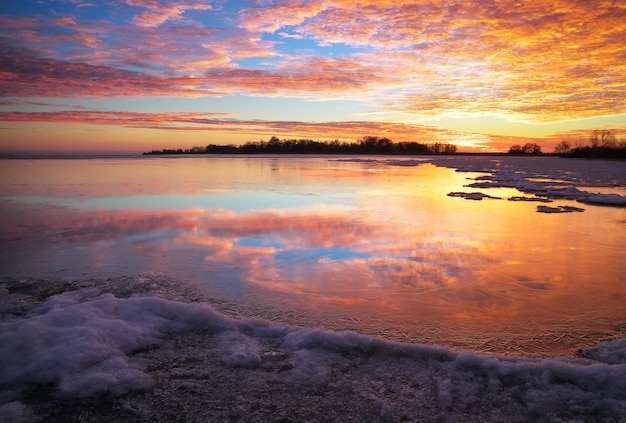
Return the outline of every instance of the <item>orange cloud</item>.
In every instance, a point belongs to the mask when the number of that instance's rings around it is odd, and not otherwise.
[[[288,97],[316,101],[353,100],[382,115],[381,120],[405,118],[407,122],[420,122],[442,115],[489,115],[518,122],[551,123],[603,116],[619,116],[625,114],[626,64],[624,57],[626,6],[619,0],[596,2],[542,0],[523,3],[512,0],[417,0],[410,2],[363,0],[291,0],[262,2],[237,10],[194,0],[124,0],[118,4],[124,19],[115,21],[104,13],[101,19],[75,12],[31,17],[0,15],[0,96],[26,102],[48,98],[216,97],[237,96]],[[347,139],[377,130],[395,140],[426,139],[455,142],[454,136],[467,139],[475,134],[437,130],[420,125],[354,122],[348,113],[340,118],[352,120],[344,123],[260,122],[250,119],[232,120],[204,116],[163,118],[165,123],[146,117],[135,116],[139,123],[128,122],[120,115],[119,124],[173,130],[219,130],[252,136],[273,134]],[[79,122],[80,116],[29,115],[37,121]],[[511,138],[482,135],[484,141],[510,145]],[[116,124],[105,116],[83,115],[88,123],[102,119],[105,124]],[[10,121],[28,122],[26,115],[3,115]]]
[[[238,14],[240,28],[206,28],[187,18],[186,11],[206,10],[211,7],[203,3],[174,1],[164,3],[130,0],[125,3],[142,11],[133,17],[137,26],[120,27],[104,20],[88,26],[68,17],[46,20],[42,18],[0,19],[0,26],[17,46],[26,42],[31,50],[49,54],[61,46],[70,46],[54,64],[36,54],[7,56],[2,75],[6,83],[1,95],[32,96],[38,91],[50,96],[123,95],[229,95],[233,93],[294,96],[328,100],[336,95],[368,101],[385,97],[382,108],[428,117],[445,112],[495,112],[526,121],[546,122],[623,113],[626,66],[621,54],[623,50],[626,8],[618,2],[609,1],[598,4],[579,2],[552,3],[547,1],[519,4],[510,0],[448,2],[428,0],[406,3],[369,1],[285,1],[241,10]],[[310,39],[321,46],[347,45],[363,50],[332,58],[316,56],[314,51],[286,52],[280,42],[261,39],[262,33],[283,31],[286,38]],[[273,58],[268,67],[242,67],[236,61],[251,57]],[[74,30],[53,36],[46,29],[54,25]],[[27,64],[23,77],[11,71],[16,62]],[[70,76],[62,84],[51,68]],[[120,32],[114,45],[104,39],[113,32]],[[182,23],[153,28],[171,20]],[[144,69],[145,73],[126,69],[130,67]],[[122,88],[120,78],[129,81]]]
[[[275,121],[238,119],[222,113],[173,112],[169,113],[148,113],[117,111],[102,111],[70,110],[54,112],[0,112],[0,121],[21,123],[38,122],[73,124],[105,125],[164,130],[189,131],[208,131],[226,133],[255,135],[268,138],[275,135],[284,138],[308,138],[326,140],[342,140],[353,141],[363,136],[370,135],[385,136],[396,142],[404,141],[456,143],[461,147],[480,148],[490,144],[492,148],[507,149],[513,144],[524,144],[528,142],[537,142],[536,139],[519,137],[475,134],[452,131],[426,126],[409,124],[372,121],[308,122],[296,121]]]
[[[292,3],[284,2],[278,7],[254,8],[252,29],[271,32],[286,29],[300,36],[315,40],[320,46],[343,45],[369,48],[368,63],[376,63],[376,57],[384,62],[387,53],[403,51],[414,58],[392,68],[394,74],[408,80],[406,96],[389,107],[421,115],[437,114],[443,111],[500,111],[511,116],[542,122],[624,113],[623,93],[626,88],[626,64],[622,57],[626,16],[626,7],[619,2],[554,2],[542,1],[522,4],[505,0],[459,2],[421,1],[403,4],[365,0],[354,2],[332,1],[309,2],[306,8],[298,7],[298,19],[281,24],[281,18]],[[249,25],[248,13],[243,12],[243,25]]]

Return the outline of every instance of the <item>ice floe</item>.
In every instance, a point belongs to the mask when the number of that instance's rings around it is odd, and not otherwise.
[[[514,188],[524,193],[531,193],[547,199],[564,199],[575,200],[579,202],[602,205],[606,205],[621,206],[626,205],[626,197],[618,194],[605,194],[589,192],[578,188],[574,186],[560,187],[554,187],[555,183],[545,182],[533,182],[527,180],[532,176],[506,171],[497,171],[488,177],[479,177],[477,182],[471,183],[465,186],[473,188],[496,188],[501,187]]]
[[[479,192],[451,192],[447,194],[447,195],[451,197],[458,197],[463,198],[469,200],[477,200],[479,201],[485,199],[485,198],[490,199],[501,199],[501,197],[490,196],[490,195]]]
[[[606,194],[597,193],[593,194],[588,194],[582,195],[576,200],[583,203],[594,204],[608,205],[621,206],[626,206],[626,196],[622,196],[617,194]]]
[[[572,183],[592,184],[601,176],[597,174],[583,173],[586,179],[571,179],[572,173],[565,169],[546,174],[554,164],[556,160],[565,160],[570,167],[574,163],[580,165],[580,162],[572,162],[565,159],[544,158],[524,161],[512,158],[490,159],[491,167],[485,165],[485,158],[467,157],[461,157],[453,160],[449,159],[432,158],[432,162],[437,165],[455,168],[458,171],[488,173],[474,178],[474,182],[468,183],[465,187],[482,189],[495,188],[513,188],[525,194],[533,194],[537,197],[546,200],[536,200],[531,197],[509,197],[513,201],[543,201],[548,202],[554,199],[574,200],[578,202],[589,204],[621,207],[626,206],[626,196],[615,193],[600,193],[586,190]],[[610,167],[611,172],[606,172],[605,180],[597,182],[602,185],[621,186],[626,183],[626,174],[622,164],[611,164],[599,163],[601,169]],[[613,172],[620,172],[620,165],[623,181]],[[589,169],[598,166],[595,162]],[[545,168],[538,167],[543,163]],[[510,161],[511,165],[503,165]],[[527,166],[530,162],[534,166]],[[470,196],[465,198],[476,199]],[[537,210],[543,212],[547,209]]]
[[[533,202],[538,202],[549,203],[553,201],[547,198],[537,197],[515,196],[514,196],[508,198],[509,201]]]
[[[557,207],[553,207],[541,205],[537,206],[537,212],[550,214],[557,213],[583,212],[585,209],[572,206],[564,206],[562,205]]]

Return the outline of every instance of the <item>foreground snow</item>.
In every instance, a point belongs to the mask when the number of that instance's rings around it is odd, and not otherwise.
[[[206,303],[186,303],[184,296],[172,295],[173,285],[166,286],[148,278],[131,277],[105,283],[7,282],[0,286],[0,421],[106,421],[443,421],[622,421],[626,413],[626,339],[618,339],[583,350],[579,357],[512,357],[459,352],[441,347],[390,342],[356,334],[281,326],[259,319],[236,319],[221,313]]]

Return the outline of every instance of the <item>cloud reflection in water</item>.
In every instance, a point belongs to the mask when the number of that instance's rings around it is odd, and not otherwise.
[[[188,210],[154,211],[137,209],[119,210],[83,210],[58,219],[46,220],[43,216],[31,224],[13,225],[12,237],[24,237],[26,233],[36,233],[52,244],[64,244],[64,248],[73,250],[72,256],[79,257],[84,244],[99,243],[99,253],[122,248],[130,261],[147,262],[168,254],[159,267],[164,271],[177,262],[188,266],[187,271],[201,278],[207,263],[227,269],[236,269],[243,281],[277,291],[315,295],[322,300],[327,296],[349,302],[360,302],[367,298],[398,292],[424,295],[433,291],[448,292],[444,296],[450,296],[452,287],[471,284],[481,272],[480,267],[496,260],[477,246],[462,239],[418,238],[401,230],[398,226],[374,221],[350,208],[318,208],[310,210],[268,210],[260,212],[239,214],[228,210]],[[193,263],[193,257],[203,258]],[[50,208],[41,211],[48,214]]]
[[[214,158],[115,162],[114,185],[92,175],[108,171],[110,163],[93,161],[90,168],[82,162],[58,162],[19,163],[25,170],[13,169],[4,183],[0,224],[0,263],[5,275],[74,278],[144,273],[170,275],[215,286],[225,294],[275,308],[299,308],[316,317],[305,324],[368,330],[368,321],[382,320],[386,331],[417,331],[412,340],[442,342],[442,333],[448,333],[449,341],[483,350],[498,328],[530,345],[540,330],[572,332],[571,320],[583,334],[593,330],[600,336],[624,319],[623,248],[618,232],[601,225],[619,219],[620,210],[592,207],[582,214],[546,217],[535,212],[533,204],[506,201],[470,202],[448,197],[446,193],[460,189],[474,175],[414,162],[409,166],[388,166],[380,162],[346,162],[310,159],[256,159]],[[62,174],[63,165],[71,172]]]

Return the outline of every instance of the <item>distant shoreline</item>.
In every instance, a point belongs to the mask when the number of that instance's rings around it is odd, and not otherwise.
[[[457,156],[490,157],[555,157],[586,160],[598,160],[626,162],[625,158],[589,157],[572,157],[554,153],[528,154],[512,154],[505,152],[474,152],[438,153],[405,154],[395,153],[293,153],[163,153],[147,152],[139,153],[135,152],[131,153],[39,153],[21,152],[19,153],[0,153],[0,160],[70,160],[93,159],[124,159],[144,157],[165,157],[176,158],[183,157],[187,158],[196,157],[266,157],[348,157],[352,156],[359,157],[378,156],[401,157],[434,157]]]
[[[295,157],[356,157],[360,158],[375,157],[414,158],[456,157],[526,157],[530,158],[535,157],[562,157],[555,153],[515,155],[503,152],[457,152],[459,153],[447,154],[441,153],[437,154],[433,153],[413,154],[375,153],[354,153],[350,154],[342,153],[233,153],[229,154],[209,153],[142,153],[142,157],[165,157],[172,158],[183,157],[187,158],[198,157]]]
[[[515,156],[520,157],[520,155],[513,155],[503,152],[458,152],[453,154],[433,153],[411,154],[375,153],[353,153],[349,154],[345,153],[153,153],[149,152],[135,153],[52,153],[0,153],[0,160],[60,160],[103,159],[117,159],[161,157],[168,157],[172,158],[183,157],[187,158],[196,157],[271,157],[353,157],[383,156],[396,157],[434,157],[457,156],[490,156],[494,157],[503,156]],[[521,157],[553,157],[559,155],[551,153],[536,155],[521,155]]]

